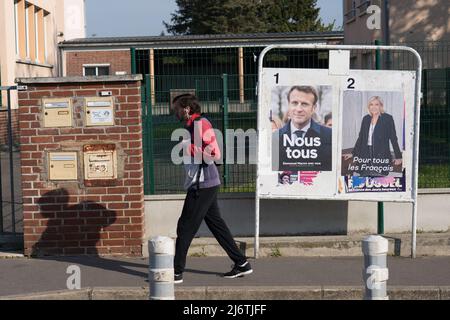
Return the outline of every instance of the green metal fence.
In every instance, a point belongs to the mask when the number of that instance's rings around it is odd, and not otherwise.
[[[450,188],[450,42],[418,42],[405,44],[414,48],[420,53],[423,60],[424,67],[423,74],[422,89],[423,97],[421,107],[421,120],[419,170],[419,188]],[[393,68],[397,67],[401,61],[396,63],[394,58]]]
[[[212,123],[214,127],[224,132],[228,129],[241,129],[245,130],[256,127],[256,100],[246,100],[243,104],[232,97],[239,94],[239,89],[234,88],[233,84],[238,76],[223,74],[216,76],[154,76],[155,88],[173,88],[171,89],[155,90],[153,100],[151,91],[150,76],[146,75],[145,101],[150,107],[144,117],[144,147],[146,174],[146,194],[168,194],[183,192],[184,172],[183,167],[174,165],[171,160],[171,151],[179,141],[171,141],[172,132],[182,126],[170,112],[170,99],[175,93],[184,92],[192,92],[201,97],[202,111]],[[231,165],[225,164],[219,167],[223,182],[222,189],[227,192],[249,192],[255,190],[256,170],[255,166],[250,164]],[[246,152],[255,152],[255,146],[247,146]],[[244,76],[244,82],[247,78],[253,81],[256,75]],[[150,118],[149,109],[152,113]]]
[[[256,95],[258,58],[263,47],[248,47],[242,49],[241,76],[239,74],[239,48],[235,47],[208,48],[132,50],[134,72],[144,74],[145,78],[143,89],[145,186],[145,194],[167,194],[182,193],[184,174],[183,167],[174,165],[171,160],[171,151],[178,141],[171,141],[171,133],[182,125],[170,113],[170,101],[177,94],[184,92],[193,92],[199,97],[204,112],[216,128],[223,132],[227,129],[256,129],[257,121],[257,100]],[[419,180],[419,188],[439,188],[450,187],[450,64],[448,58],[450,54],[449,43],[416,43],[408,45],[418,50],[424,60],[423,87],[424,98],[422,102]],[[265,67],[328,68],[328,53],[321,51],[283,49],[272,51],[266,58]],[[225,164],[218,168],[223,178],[222,192],[251,192],[255,190],[256,172],[255,165]],[[381,58],[384,62],[382,69],[415,70],[414,58],[408,53],[393,52],[391,56]],[[375,51],[362,57],[363,62],[355,67],[364,69],[375,69]],[[247,157],[257,147],[247,143],[245,150]],[[153,76],[150,76],[150,64],[153,65]]]
[[[421,113],[420,157],[419,158],[419,187],[426,188],[446,188],[450,187],[450,68],[444,68],[440,69],[428,69],[423,71],[423,97]]]

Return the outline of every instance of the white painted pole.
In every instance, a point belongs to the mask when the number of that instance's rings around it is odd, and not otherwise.
[[[255,221],[255,236],[254,251],[254,255],[255,259],[258,259],[259,255],[259,234],[260,230],[259,229],[260,209],[260,200],[258,195],[256,192],[256,198],[255,196],[256,201],[255,204],[256,208]]]
[[[415,98],[414,119],[414,141],[413,152],[414,150],[413,159],[413,183],[413,190],[412,195],[413,199],[412,218],[411,255],[413,259],[416,257],[417,225],[418,180],[419,160],[419,153],[420,131],[420,119],[422,92],[421,93],[422,75],[422,67],[423,69],[422,60],[420,56],[417,52],[415,54],[418,61],[418,65],[416,73],[416,89],[415,87],[416,94]]]
[[[389,275],[387,265],[388,240],[378,235],[372,235],[363,239],[362,244],[362,250],[364,254],[364,264],[363,277],[366,289],[365,294],[365,300],[388,300],[387,291],[387,282]]]
[[[412,218],[412,230],[411,249],[411,258],[414,259],[416,258],[416,253],[417,233],[417,206],[416,199],[413,203]]]
[[[150,296],[150,300],[175,300],[174,287],[174,259],[175,247],[174,242],[171,238],[165,237],[156,237],[148,241],[149,259],[149,276]]]

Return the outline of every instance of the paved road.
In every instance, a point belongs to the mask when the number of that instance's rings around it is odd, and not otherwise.
[[[180,286],[315,286],[319,285],[362,286],[362,273],[363,263],[361,257],[315,258],[266,258],[251,262],[255,271],[252,275],[237,279],[226,279],[219,277],[219,274],[228,271],[231,264],[227,258],[217,257],[189,258],[184,283]],[[132,287],[147,286],[147,259],[120,259],[89,257],[76,258],[30,259],[22,259],[0,260],[0,296],[66,289],[67,267],[73,264],[80,266],[82,287]],[[388,285],[397,286],[450,286],[450,257],[427,257],[414,259],[397,257],[389,257],[388,262],[390,274]]]

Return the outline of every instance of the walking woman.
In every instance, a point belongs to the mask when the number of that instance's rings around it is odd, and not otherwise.
[[[185,163],[186,175],[185,188],[187,192],[181,216],[178,221],[176,247],[174,262],[175,283],[183,283],[183,273],[185,269],[187,255],[189,247],[203,220],[204,220],[214,236],[233,262],[235,267],[229,272],[222,275],[226,278],[235,278],[252,273],[253,271],[247,259],[241,252],[237,246],[229,229],[220,214],[217,200],[220,184],[219,172],[214,162],[221,159],[221,153],[211,124],[201,113],[201,107],[196,96],[189,94],[183,94],[173,99],[173,110],[177,118],[184,123],[190,134],[191,140],[187,149],[191,160],[190,164]],[[194,159],[203,159],[200,164],[195,164]],[[195,141],[201,141],[201,145],[196,145]]]

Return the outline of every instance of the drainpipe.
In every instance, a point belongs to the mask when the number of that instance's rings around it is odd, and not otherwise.
[[[58,45],[57,63],[58,64],[57,73],[57,77],[63,77],[63,69],[64,71],[63,62],[63,49]]]

